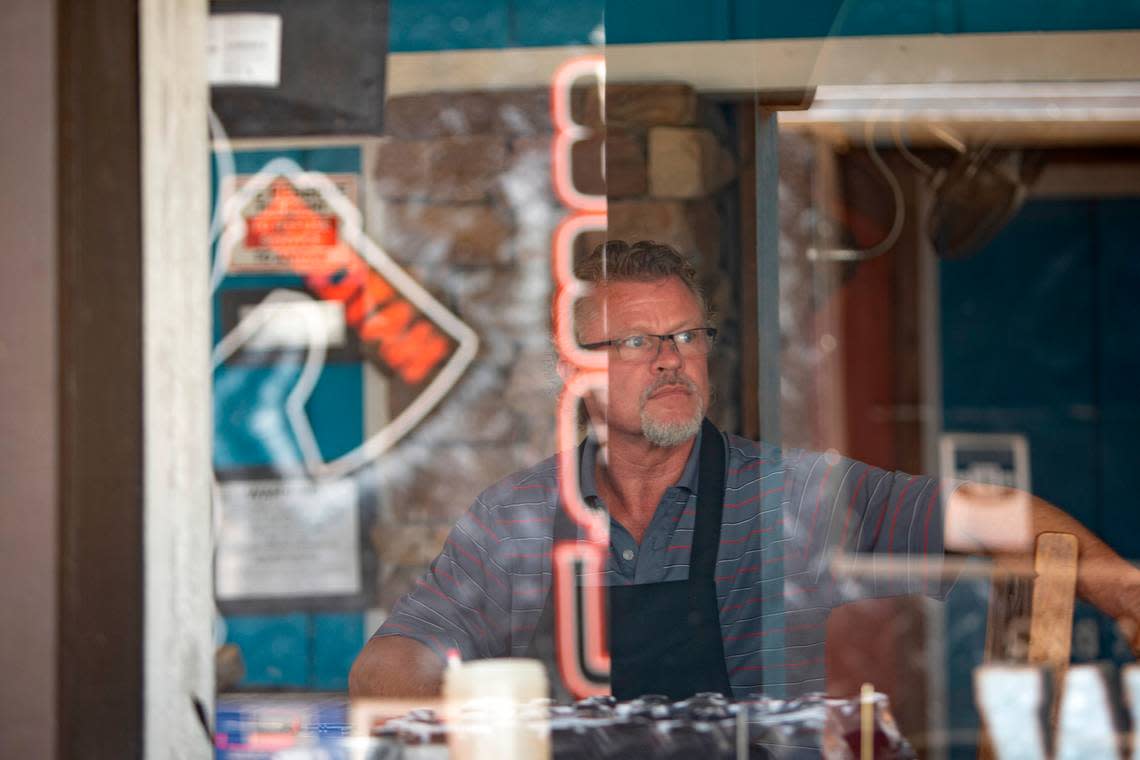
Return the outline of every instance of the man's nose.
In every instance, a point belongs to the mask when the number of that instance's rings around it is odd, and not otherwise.
[[[654,361],[655,367],[663,369],[673,369],[683,365],[683,359],[680,354],[679,349],[674,340],[670,337],[661,341],[658,347],[657,355]]]

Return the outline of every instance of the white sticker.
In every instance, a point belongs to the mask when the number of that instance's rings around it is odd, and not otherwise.
[[[941,474],[944,482],[966,481],[969,485],[956,491],[945,516],[945,547],[956,551],[973,552],[984,549],[992,551],[1030,551],[1033,545],[1032,512],[1029,490],[1031,484],[1028,441],[1024,434],[1010,433],[992,434],[948,432],[942,435],[940,441]]]
[[[966,433],[946,432],[940,437],[941,474],[944,479],[966,480],[980,484],[1012,488],[1028,491],[1030,487],[1029,448],[1026,435],[1014,433]]]
[[[280,80],[281,36],[282,18],[275,14],[228,13],[210,15],[207,30],[207,76],[210,85],[278,87]]]
[[[260,311],[266,312],[259,317],[262,321],[260,327],[245,345],[246,350],[267,350],[285,348],[302,349],[318,343],[326,349],[345,347],[346,341],[345,304],[333,301],[317,301],[306,299],[266,304]],[[239,319],[246,319],[259,308],[252,304],[239,307]]]
[[[329,481],[287,480],[234,481],[221,484],[221,528],[217,537],[216,594],[219,600],[305,596],[352,595],[361,592],[357,486],[351,479]]]

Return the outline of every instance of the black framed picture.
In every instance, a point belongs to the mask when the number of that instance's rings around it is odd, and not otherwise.
[[[388,0],[211,0],[208,51],[212,107],[230,137],[280,137],[379,134],[381,130],[388,45]]]

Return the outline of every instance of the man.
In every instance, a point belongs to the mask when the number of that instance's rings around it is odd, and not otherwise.
[[[1077,591],[1116,619],[1140,617],[1140,574],[1073,519],[1041,500],[881,470],[831,454],[790,451],[720,433],[703,419],[711,397],[707,359],[716,336],[691,267],[676,250],[662,244],[609,242],[575,265],[577,275],[594,287],[576,306],[575,329],[582,347],[609,352],[609,392],[584,400],[593,434],[580,447],[580,489],[586,501],[610,514],[608,570],[613,692],[622,697],[661,692],[677,698],[713,689],[741,697],[756,692],[787,696],[825,689],[823,644],[828,612],[837,604],[864,596],[946,591],[938,569],[945,551],[997,552],[1026,551],[1037,532],[1060,531],[1077,535],[1083,564],[1103,573],[1081,572]],[[440,555],[363,649],[349,677],[353,696],[413,696],[439,693],[445,652],[454,648],[464,659],[539,654],[550,635],[551,541],[567,536],[567,518],[558,504],[558,468],[554,457],[486,489],[452,531]],[[900,560],[904,572],[879,572],[860,582],[834,575],[830,560],[838,550]]]

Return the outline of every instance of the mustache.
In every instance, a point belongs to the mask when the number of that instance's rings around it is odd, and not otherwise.
[[[698,389],[695,382],[676,370],[659,375],[653,382],[653,383],[642,392],[640,401],[643,404],[655,393],[665,387],[670,386],[681,386],[694,395],[698,395]]]

